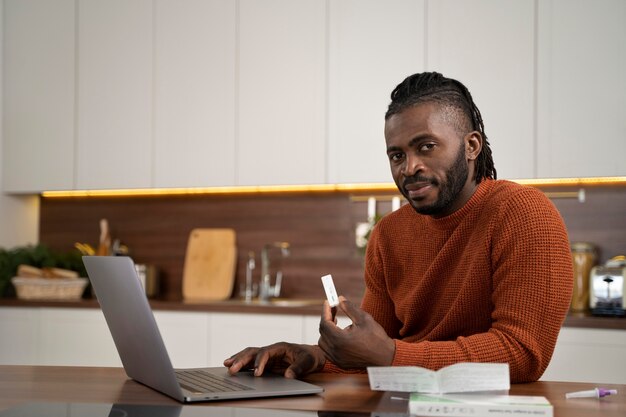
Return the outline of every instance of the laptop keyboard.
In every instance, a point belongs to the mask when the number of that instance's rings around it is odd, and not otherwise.
[[[231,392],[238,391],[251,390],[254,388],[240,384],[229,379],[200,370],[177,370],[176,375],[179,382],[182,387],[194,393],[213,392]]]

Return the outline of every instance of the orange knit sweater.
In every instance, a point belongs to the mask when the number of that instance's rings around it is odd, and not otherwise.
[[[409,204],[384,217],[375,228],[368,244],[365,275],[366,288],[362,308],[374,317],[395,341],[394,366],[413,365],[436,369],[458,362],[492,362],[509,363],[511,382],[537,381],[547,367],[570,302],[573,272],[567,232],[559,213],[541,191],[506,181],[483,180],[464,207],[449,216],[438,219],[418,214]],[[340,371],[329,363],[325,371]]]

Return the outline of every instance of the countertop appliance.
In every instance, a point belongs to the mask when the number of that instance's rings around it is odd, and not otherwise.
[[[622,256],[617,256],[608,261],[603,265],[593,267],[590,273],[590,307],[593,315],[604,316],[618,316],[622,317],[626,316],[626,299],[624,289],[624,284],[626,281],[626,257]]]

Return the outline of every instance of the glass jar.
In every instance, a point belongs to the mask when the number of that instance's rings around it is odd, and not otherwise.
[[[156,298],[159,294],[159,286],[158,271],[154,265],[139,264],[135,264],[135,269],[137,273],[138,278],[148,298]]]
[[[570,309],[573,312],[584,312],[588,309],[589,303],[589,281],[591,269],[597,264],[597,249],[595,245],[587,242],[575,242],[571,244],[571,248],[574,273],[573,291]]]

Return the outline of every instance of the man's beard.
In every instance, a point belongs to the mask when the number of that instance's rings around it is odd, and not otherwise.
[[[446,177],[443,183],[433,179],[427,180],[437,187],[439,191],[438,197],[436,202],[430,205],[417,207],[413,206],[416,212],[425,215],[436,215],[445,211],[454,201],[458,196],[464,186],[469,174],[469,170],[465,158],[465,148],[463,142],[457,154],[455,161],[451,167],[446,172]],[[417,178],[418,181],[423,181],[423,178]]]

